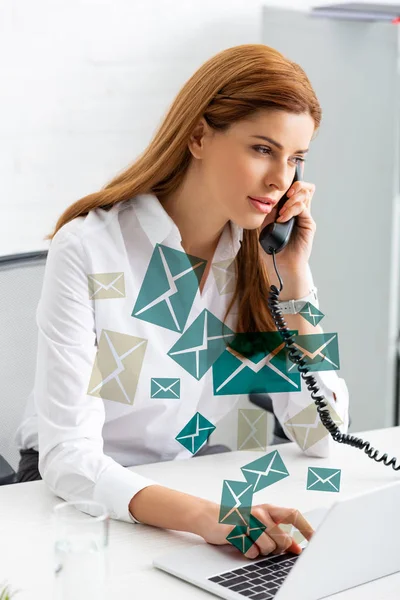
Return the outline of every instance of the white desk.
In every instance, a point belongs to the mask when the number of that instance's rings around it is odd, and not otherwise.
[[[51,600],[53,579],[52,533],[50,515],[52,507],[61,501],[50,492],[42,481],[36,481],[0,487],[0,582],[6,580],[15,589],[21,590],[16,598],[20,600]],[[293,443],[270,447],[267,451],[278,448],[291,476],[255,494],[254,503],[268,502],[274,504],[297,508],[303,512],[319,506],[329,506],[339,497],[345,497],[360,491],[374,489],[399,479],[400,472],[371,460],[363,451],[336,443],[331,459],[316,459],[305,456]],[[111,520],[109,546],[110,579],[109,583],[110,597],[120,600],[135,600],[142,597],[179,600],[212,598],[211,594],[152,567],[152,559],[158,554],[174,549],[205,542],[193,534],[162,530],[156,528]],[[198,457],[183,461],[173,461],[135,467],[136,471],[172,488],[220,502],[223,479],[241,479],[240,467],[263,454],[258,452],[233,452],[224,454]],[[399,600],[400,573],[398,573],[329,597],[338,600]],[[342,469],[341,489],[340,494],[305,490],[308,466],[324,466]],[[371,442],[374,447],[388,453],[389,457],[400,456],[400,427],[360,433],[356,435]],[[379,561],[379,548],[359,548],[355,547],[355,560],[361,560],[363,552],[373,552]],[[354,543],[349,532],[343,534],[343,543]],[[376,524],[379,519],[377,514],[371,521]]]

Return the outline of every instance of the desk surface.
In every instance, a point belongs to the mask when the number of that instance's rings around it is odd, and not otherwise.
[[[53,568],[51,510],[61,500],[50,492],[41,480],[0,487],[0,582],[7,581],[14,590],[20,590],[16,598],[20,600],[48,600],[52,598]],[[371,460],[364,452],[344,445],[335,444],[332,456],[326,459],[307,457],[292,443],[268,447],[267,452],[278,449],[291,476],[256,493],[254,503],[266,502],[283,506],[294,507],[304,512],[320,506],[329,507],[338,497],[343,498],[365,490],[371,490],[398,480],[400,472]],[[211,594],[152,567],[153,558],[167,551],[206,542],[194,534],[163,530],[151,527],[110,520],[109,556],[110,574],[109,585],[110,597],[122,600],[145,597],[179,600],[211,598]],[[139,466],[134,468],[136,472],[152,478],[162,485],[206,498],[219,503],[223,479],[240,479],[240,467],[265,453],[260,452],[242,451]],[[336,600],[394,600],[399,598],[400,573],[330,596]],[[323,466],[342,469],[340,494],[305,490],[308,466]],[[371,442],[374,448],[387,453],[389,457],[400,456],[400,427],[353,434]],[[364,549],[356,549],[358,559]],[[367,552],[376,552],[376,548],[367,548]]]

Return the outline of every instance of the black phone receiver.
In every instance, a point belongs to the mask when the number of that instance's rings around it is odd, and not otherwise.
[[[259,238],[260,243],[266,253],[271,255],[273,250],[277,253],[284,249],[290,239],[295,222],[295,217],[293,217],[286,222],[280,223],[274,222],[267,225],[262,231]],[[291,185],[302,178],[301,165],[299,162],[296,166],[295,175]],[[276,214],[278,219],[279,212],[288,199],[286,192],[283,197],[279,201],[276,207]]]

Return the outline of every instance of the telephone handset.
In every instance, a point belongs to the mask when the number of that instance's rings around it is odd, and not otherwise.
[[[259,237],[259,242],[266,253],[272,255],[274,266],[280,285],[279,291],[275,285],[271,285],[268,300],[268,306],[278,330],[282,336],[291,361],[297,364],[297,368],[305,382],[317,407],[317,411],[323,424],[335,441],[352,446],[364,451],[370,458],[378,462],[382,462],[387,466],[391,466],[396,471],[400,470],[400,464],[396,466],[397,458],[388,459],[387,453],[378,459],[379,451],[374,449],[369,442],[348,434],[341,433],[338,426],[332,419],[323,395],[316,395],[319,391],[315,378],[311,375],[306,374],[310,371],[306,366],[306,361],[301,357],[301,353],[293,347],[295,334],[289,332],[279,306],[279,295],[283,288],[283,283],[276,266],[275,255],[284,249],[290,239],[295,223],[296,216],[282,223],[273,222],[264,227]],[[276,218],[278,218],[280,209],[288,199],[286,193],[277,204]],[[302,178],[301,166],[298,163],[292,184]],[[257,401],[258,406],[262,405]]]
[[[259,242],[267,254],[272,254],[273,249],[277,253],[284,249],[289,241],[295,222],[295,217],[293,217],[286,222],[280,223],[274,222],[267,225],[262,231],[259,238]],[[279,212],[288,199],[286,193],[279,201],[276,208],[276,219],[279,215]],[[295,175],[291,185],[302,178],[301,167],[299,163],[296,166]]]

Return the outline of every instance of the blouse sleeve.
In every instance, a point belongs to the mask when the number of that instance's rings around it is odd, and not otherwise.
[[[53,239],[48,253],[41,296],[36,314],[38,334],[37,360],[34,387],[34,397],[38,417],[39,469],[42,478],[52,492],[66,501],[93,500],[104,503],[112,519],[137,523],[129,511],[129,502],[137,492],[155,482],[131,471],[119,464],[103,452],[102,430],[105,420],[104,404],[102,400],[86,393],[96,353],[96,336],[93,304],[89,297],[84,249],[80,237],[69,229],[71,222],[58,231]],[[83,511],[92,514],[89,504]]]

